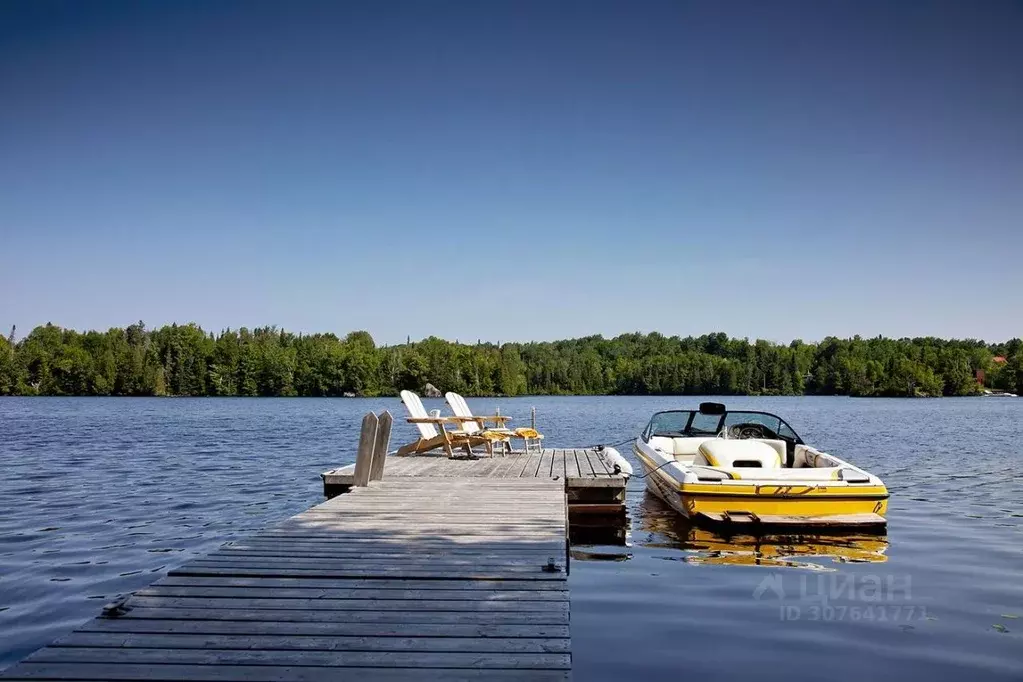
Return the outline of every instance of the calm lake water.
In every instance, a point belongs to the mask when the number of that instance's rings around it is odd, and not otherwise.
[[[887,537],[724,538],[690,528],[644,490],[643,480],[630,481],[628,545],[574,545],[571,575],[573,658],[576,680],[675,679],[682,674],[710,679],[843,680],[1022,680],[1023,664],[1023,399],[862,400],[842,398],[731,398],[728,405],[780,413],[809,443],[859,464],[884,478],[892,494]],[[3,398],[0,409],[0,669],[94,616],[111,597],[147,586],[170,569],[223,544],[321,502],[320,471],[352,461],[360,418],[369,409],[404,414],[398,400]],[[470,399],[474,411],[491,413],[497,407],[524,424],[533,405],[548,446],[577,446],[618,442],[638,434],[654,410],[697,405],[699,398],[579,398]],[[394,440],[411,439],[411,430],[402,423]]]

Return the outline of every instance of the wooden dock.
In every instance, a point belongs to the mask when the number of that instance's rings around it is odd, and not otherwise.
[[[452,459],[440,454],[436,455],[388,456],[383,471],[383,480],[409,480],[425,478],[511,480],[545,480],[560,481],[565,492],[571,515],[586,514],[615,515],[624,514],[626,479],[597,449],[545,449],[540,452],[528,453],[520,452],[476,459]],[[329,498],[351,490],[355,480],[355,464],[322,473],[325,496]]]
[[[170,572],[167,577],[106,610],[105,614],[5,671],[4,680],[171,680],[269,682],[354,679],[363,680],[566,680],[571,670],[565,480],[585,467],[591,478],[599,474],[588,456],[544,454],[462,461],[389,457],[384,479],[337,497],[251,537],[230,542],[213,553]],[[401,466],[422,467],[418,475],[396,475]]]
[[[566,680],[571,670],[567,576],[569,569],[569,512],[624,516],[626,477],[596,449],[552,449],[487,457],[387,456],[392,417],[386,412],[364,416],[356,464],[322,474],[327,501],[253,536],[228,543],[212,553],[171,571],[167,577],[105,608],[101,616],[0,674],[6,680],[168,680],[262,682],[303,682],[346,679],[361,680]]]

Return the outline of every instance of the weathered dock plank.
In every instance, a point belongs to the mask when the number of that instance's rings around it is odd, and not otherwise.
[[[487,591],[496,590],[503,591],[524,589],[529,590],[563,591],[568,588],[562,583],[552,583],[530,584],[494,580],[490,581],[480,580],[450,580],[441,582],[429,580],[389,580],[383,583],[370,579],[355,580],[349,579],[333,580],[328,583],[318,579],[267,579],[243,577],[234,578],[178,576],[170,575],[155,582],[153,587],[166,585],[181,586],[252,587],[265,588],[299,588],[367,590],[371,589],[408,590],[442,590]]]
[[[212,681],[365,680],[567,680],[571,669],[564,481],[543,477],[493,478],[500,472],[521,474],[516,462],[495,458],[472,471],[445,469],[443,477],[389,477],[391,460],[412,460],[409,471],[428,471],[436,464],[427,458],[388,458],[382,480],[330,500],[258,534],[229,543],[174,570],[153,585],[134,594],[108,616],[95,619],[4,672],[3,679],[64,680],[203,680]]]
[[[373,651],[295,651],[238,650],[213,648],[193,649],[157,649],[116,646],[100,647],[77,647],[48,647],[30,656],[26,661],[39,663],[50,662],[102,663],[109,665],[117,663],[191,664],[222,666],[231,665],[328,666],[334,667],[435,668],[558,669],[569,669],[570,657],[566,654],[526,653],[520,654],[512,653]]]
[[[179,634],[157,633],[85,632],[76,632],[57,641],[58,645],[68,647],[125,647],[172,649],[198,649],[279,650],[441,652],[524,653],[569,653],[570,645],[567,639],[550,640],[546,638],[524,637],[497,638],[489,637],[470,638],[406,636],[387,639],[371,636],[327,636],[240,634]]]
[[[568,680],[571,676],[569,670],[510,670],[451,668],[398,668],[348,667],[342,670],[333,666],[217,665],[69,663],[25,662],[18,667],[19,677],[6,679],[39,680],[101,680],[124,681],[153,680],[169,682],[187,680],[191,682],[313,682],[348,679],[370,682],[401,682],[405,680],[443,680],[453,682],[467,682],[481,680],[536,680],[540,682]]]
[[[131,634],[204,634],[211,635],[228,634],[257,636],[261,635],[383,638],[387,637],[448,638],[537,638],[550,640],[558,645],[569,637],[569,627],[565,625],[451,623],[445,624],[370,622],[345,622],[225,621],[133,618],[135,619],[97,619],[82,626],[77,632],[111,632]],[[458,641],[453,646],[462,646]]]

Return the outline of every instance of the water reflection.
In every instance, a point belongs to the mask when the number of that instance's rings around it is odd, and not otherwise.
[[[667,548],[683,550],[684,555],[674,559],[696,564],[753,565],[775,567],[783,566],[819,570],[828,570],[826,566],[808,559],[829,559],[833,562],[879,563],[887,560],[886,553],[888,542],[886,535],[840,532],[823,532],[791,534],[723,534],[719,531],[698,527],[648,492],[644,492],[632,511],[633,520],[632,544],[650,548]]]

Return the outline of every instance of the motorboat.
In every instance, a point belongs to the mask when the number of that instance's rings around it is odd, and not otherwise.
[[[876,476],[837,457],[807,445],[781,417],[762,411],[728,410],[724,404],[705,402],[696,410],[669,410],[656,413],[634,443],[634,453],[643,467],[648,489],[677,511],[696,522],[742,525],[884,528],[889,494],[883,482]]]

